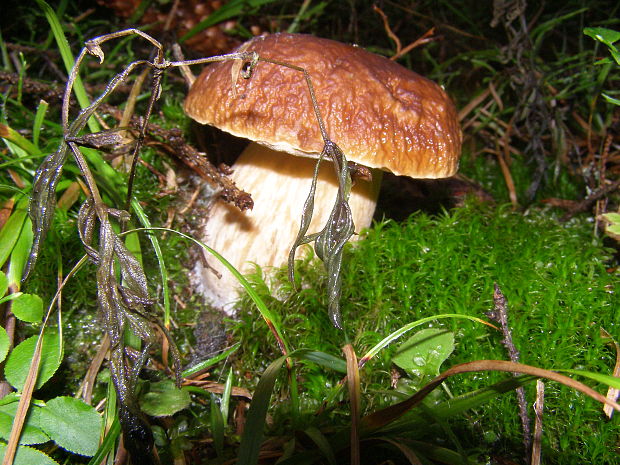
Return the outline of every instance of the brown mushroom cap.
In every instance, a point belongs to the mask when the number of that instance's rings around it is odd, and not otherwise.
[[[343,151],[349,160],[366,166],[416,178],[438,178],[450,176],[456,172],[461,145],[461,133],[454,105],[441,88],[433,82],[385,58],[355,47],[334,41],[301,34],[279,33],[255,38],[243,46],[246,51],[256,51],[259,56],[302,67],[310,74],[314,86],[319,107],[328,135]],[[234,135],[250,139],[278,150],[300,155],[315,156],[321,152],[323,144],[303,73],[271,63],[259,62],[249,80],[239,77],[233,92],[232,61],[207,66],[194,83],[185,102],[185,112],[198,122],[215,126]]]

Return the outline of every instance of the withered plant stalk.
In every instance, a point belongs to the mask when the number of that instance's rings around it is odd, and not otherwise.
[[[52,223],[56,201],[56,189],[70,152],[88,188],[89,196],[79,209],[78,220],[79,235],[90,261],[97,266],[98,305],[104,328],[110,342],[110,372],[118,396],[119,414],[125,445],[135,463],[149,464],[158,462],[153,450],[153,436],[148,423],[141,413],[135,395],[135,387],[139,373],[148,358],[149,350],[157,340],[153,326],[162,327],[170,347],[177,384],[180,384],[180,357],[175,344],[153,311],[154,300],[149,296],[146,275],[140,262],[131,254],[112,225],[114,220],[123,229],[130,219],[130,209],[136,165],[153,108],[161,93],[161,80],[164,72],[170,68],[221,61],[236,60],[243,64],[238,74],[248,80],[259,61],[267,61],[302,72],[306,80],[317,120],[325,146],[317,164],[311,190],[304,207],[299,235],[290,255],[291,280],[295,250],[299,245],[314,241],[317,254],[324,261],[328,274],[329,312],[335,326],[342,327],[338,305],[340,295],[342,250],[354,229],[348,202],[351,181],[345,156],[326,134],[310,77],[303,68],[261,57],[255,52],[238,52],[194,60],[166,61],[161,43],[138,29],[127,29],[88,40],[76,60],[65,88],[62,109],[63,138],[57,150],[45,159],[35,174],[30,210],[34,233],[33,245],[25,273],[24,280],[30,274],[40,253],[44,239]],[[81,147],[100,149],[122,145],[123,128],[80,135],[88,121],[108,97],[139,67],[151,68],[151,94],[135,141],[124,209],[111,208],[103,201],[93,174]],[[96,56],[102,64],[105,58],[101,45],[108,41],[135,34],[151,44],[156,52],[152,60],[136,60],[112,78],[102,93],[70,122],[70,97],[82,63],[87,55]],[[332,159],[340,181],[336,202],[326,226],[321,233],[305,236],[312,214],[319,164],[325,156]],[[126,347],[124,337],[127,328],[144,342],[138,352]]]

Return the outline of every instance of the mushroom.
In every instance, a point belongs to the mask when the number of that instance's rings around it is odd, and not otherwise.
[[[185,112],[198,123],[211,125],[232,134],[252,141],[234,164],[232,178],[237,185],[252,195],[254,202],[253,210],[242,212],[219,199],[213,206],[207,222],[204,241],[230,261],[241,272],[250,271],[253,263],[263,266],[281,266],[298,234],[302,210],[309,191],[315,165],[324,145],[303,73],[274,63],[259,61],[249,79],[236,79],[233,61],[208,65],[193,84],[185,101]],[[442,89],[435,83],[385,58],[346,44],[302,34],[279,33],[254,38],[241,46],[239,50],[258,52],[258,56],[304,68],[311,77],[319,109],[329,138],[340,147],[348,160],[370,168],[373,180],[356,179],[350,195],[349,202],[357,232],[369,226],[374,213],[382,170],[417,178],[444,178],[456,173],[461,144],[461,133],[454,105]],[[222,277],[198,263],[196,272],[202,293],[208,296],[216,306],[230,313],[237,296],[238,282],[223,266],[210,259],[210,264]],[[321,168],[309,233],[321,230],[331,210],[339,186],[332,163],[323,162]]]

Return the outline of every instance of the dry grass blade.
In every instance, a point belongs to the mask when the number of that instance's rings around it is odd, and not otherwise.
[[[459,111],[458,116],[459,121],[463,122],[466,117],[476,108],[483,102],[484,102],[491,93],[490,87],[485,90],[473,99],[464,107]],[[475,116],[467,123],[463,123],[463,129],[470,126],[473,120],[477,118]]]
[[[311,78],[308,72],[303,68],[280,61],[257,56],[253,51],[246,64],[247,68],[241,69],[241,77],[250,78],[252,70],[258,61],[270,63],[285,67],[302,73],[307,85],[313,109],[324,145],[322,152],[317,161],[309,194],[303,208],[300,230],[289,254],[288,264],[289,270],[289,279],[294,285],[294,261],[296,249],[301,245],[315,241],[315,251],[317,255],[324,263],[328,278],[327,288],[329,301],[328,308],[330,319],[336,328],[343,329],[339,306],[341,291],[341,274],[342,254],[344,246],[354,233],[354,226],[348,201],[352,183],[351,176],[347,160],[343,152],[328,136],[319,108]],[[314,197],[320,164],[326,156],[333,162],[338,180],[338,190],[336,200],[325,226],[321,232],[306,236],[314,208]]]
[[[482,371],[496,371],[525,374],[548,379],[561,383],[586,395],[601,403],[609,405],[620,412],[620,404],[608,399],[588,386],[580,382],[556,372],[519,363],[497,360],[479,360],[458,365],[442,373],[411,397],[399,403],[373,413],[361,419],[361,427],[365,430],[375,430],[392,422],[420,403],[426,396],[450,377],[458,374]]]
[[[68,274],[60,285],[48,308],[35,348],[29,371],[24,384],[12,426],[8,442],[6,447],[2,465],[11,465],[13,463],[26,417],[29,409],[33,391],[36,385],[41,359],[44,331],[53,309],[65,285],[81,267],[86,262],[87,257],[83,256]]]
[[[544,404],[544,385],[543,381],[539,379],[536,386],[536,401],[534,405],[535,419],[533,440],[530,465],[540,465],[541,461],[542,441],[542,420]]]
[[[359,423],[359,418],[361,409],[360,388],[360,382],[359,371],[356,354],[350,343],[343,347],[343,352],[346,358],[347,372],[347,379],[351,409],[351,434],[350,438],[351,448],[351,465],[359,465],[360,461]]]
[[[30,367],[21,395],[15,415],[9,439],[7,443],[2,465],[10,465],[13,463],[21,434],[29,408],[38,374],[41,356],[43,337],[43,332],[42,330],[37,342]]]
[[[125,446],[135,463],[154,463],[158,461],[153,446],[153,436],[147,421],[141,414],[134,390],[140,369],[148,358],[148,349],[157,341],[152,326],[159,325],[163,332],[172,356],[178,385],[180,385],[180,359],[177,349],[165,327],[159,324],[152,311],[153,300],[149,296],[146,276],[141,264],[132,254],[115,231],[112,222],[116,222],[122,231],[130,219],[130,209],[135,168],[153,106],[160,96],[162,75],[166,69],[177,66],[235,59],[244,63],[239,75],[248,79],[259,58],[256,53],[237,53],[178,63],[165,60],[163,46],[148,34],[136,29],[128,29],[93,38],[87,42],[73,66],[65,89],[62,108],[63,139],[57,151],[46,159],[36,174],[30,212],[34,227],[34,243],[27,267],[26,275],[33,267],[54,213],[57,184],[70,150],[88,189],[88,197],[78,213],[78,227],[81,240],[89,258],[97,267],[98,306],[110,343],[110,372],[119,399],[119,415]],[[97,149],[101,145],[116,145],[122,139],[118,130],[102,131],[93,128],[94,134],[79,134],[103,102],[139,67],[150,71],[150,93],[144,117],[138,127],[127,184],[127,196],[123,211],[112,208],[103,201],[89,162],[98,163],[97,159],[87,161],[78,144]],[[151,59],[133,61],[111,79],[102,93],[89,104],[85,102],[83,108],[73,120],[69,119],[70,96],[77,82],[79,70],[85,57],[90,54],[103,62],[105,58],[101,45],[109,40],[135,35],[149,42],[154,51]],[[327,139],[308,73],[304,71],[321,131],[330,156],[341,163],[342,170],[347,176],[346,189],[342,188],[338,199],[346,202],[350,180],[344,155]],[[339,240],[343,222],[340,215],[336,215],[335,235],[326,241],[331,257],[341,254]],[[126,350],[124,336],[126,328],[143,341],[141,352],[136,357]],[[143,79],[139,78],[133,88],[137,92]],[[130,117],[131,109],[122,116],[125,123]],[[339,204],[333,210],[340,214]],[[143,71],[142,78],[149,73]]]
[[[620,377],[620,346],[616,340],[612,338],[612,337],[608,332],[601,328],[601,333],[604,337],[609,338],[615,349],[616,359],[614,368],[613,372],[613,376]],[[620,394],[620,390],[610,386],[608,389],[606,397],[612,401],[617,401]],[[608,404],[604,404],[603,411],[607,418],[611,419],[613,414],[613,408]]]
[[[85,403],[90,404],[92,400],[92,394],[96,379],[96,377],[110,347],[110,341],[108,335],[106,333],[95,356],[90,364],[77,396],[81,396]]]
[[[512,331],[508,322],[508,309],[507,300],[497,283],[495,283],[493,296],[494,306],[494,310],[487,315],[495,321],[499,322],[501,326],[503,335],[502,344],[507,350],[511,362],[519,363],[520,359],[520,354],[514,343],[512,336]],[[523,441],[526,456],[529,456],[531,448],[531,422],[529,416],[527,403],[524,388],[521,386],[516,389],[516,393],[519,411],[519,416],[521,421],[523,433]]]
[[[501,152],[498,146],[497,155],[509,194],[509,198],[514,209],[519,207],[515,184],[509,168],[508,161],[510,157],[510,135],[512,131],[514,116],[509,123],[501,139]]]
[[[15,198],[11,197],[0,207],[0,230],[4,226],[6,222],[12,213],[15,202]]]
[[[195,386],[208,392],[218,394],[223,394],[225,389],[225,385],[219,382],[204,380],[206,381],[196,380],[184,380],[183,385],[186,386]],[[252,400],[252,392],[245,388],[241,387],[233,386],[231,392],[231,396],[236,397],[240,397],[244,398],[248,400]]]

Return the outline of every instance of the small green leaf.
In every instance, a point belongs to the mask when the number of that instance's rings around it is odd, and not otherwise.
[[[13,301],[11,309],[17,319],[30,323],[38,323],[42,321],[43,315],[43,304],[42,300],[38,295],[30,294],[22,294]]]
[[[6,405],[16,402],[19,402],[20,396],[21,395],[14,391],[12,392],[11,392],[1,399],[0,400],[0,407]]]
[[[441,365],[450,355],[454,349],[454,334],[448,330],[435,328],[428,328],[418,332],[402,343],[392,359],[392,362],[407,372],[421,377],[428,376],[433,376],[439,373],[439,369]]]
[[[49,437],[39,428],[35,419],[35,415],[29,414],[21,434],[20,437],[19,443],[27,445],[40,444],[49,441]],[[18,404],[19,399],[15,398],[13,402],[0,406],[0,437],[6,440],[9,439],[10,434]],[[34,407],[33,410],[39,409],[38,407]]]
[[[14,246],[10,256],[9,268],[7,274],[10,286],[14,286],[18,290],[20,289],[21,281],[27,260],[29,256],[33,241],[33,235],[32,222],[30,218],[26,218],[18,239]]]
[[[587,35],[596,40],[606,45],[610,53],[617,64],[620,65],[620,52],[613,42],[620,40],[620,31],[617,31],[605,28],[599,27],[595,27],[593,28],[585,28],[583,32]]]
[[[14,348],[8,358],[4,370],[6,379],[12,386],[21,391],[24,385],[33,357],[38,336],[35,335],[27,339]],[[35,389],[40,388],[45,382],[51,378],[60,365],[62,358],[61,340],[57,333],[48,332],[44,336],[40,366]]]
[[[620,241],[620,214],[611,212],[613,213],[605,213],[599,217],[605,222],[605,230],[606,234],[616,240]]]
[[[166,380],[159,382],[151,383],[148,391],[140,396],[140,404],[143,411],[149,415],[156,417],[169,416],[185,408],[189,405],[191,399],[188,391],[184,389],[178,389],[172,380]]]
[[[10,345],[9,337],[8,336],[5,329],[1,327],[0,328],[0,362],[4,361],[7,355]]]
[[[613,225],[608,225],[606,229],[606,233],[611,237],[615,239],[619,239],[620,237],[620,224],[611,224]]]
[[[57,445],[73,453],[86,456],[92,456],[97,452],[102,424],[102,418],[94,408],[77,399],[70,397],[57,397],[48,401],[46,406],[39,409],[39,425],[43,430]]]
[[[222,416],[224,423],[228,423],[228,417],[230,401],[230,398],[232,390],[233,376],[233,371],[232,366],[229,371],[222,395],[221,400],[220,408]]]
[[[20,446],[17,450],[13,464],[14,465],[58,465],[58,463],[41,451],[25,446]],[[4,444],[0,444],[0,461],[4,458],[6,447]]]
[[[218,400],[215,394],[211,394],[210,414],[211,430],[213,438],[213,442],[218,458],[223,455],[224,448],[225,428],[224,421]]]
[[[2,272],[0,272],[0,298],[2,298],[6,293],[8,289],[8,279],[6,275]]]
[[[616,31],[611,29],[600,27],[586,27],[583,32],[587,35],[594,39],[599,41],[607,45],[612,44],[620,39],[620,31]]]
[[[601,214],[602,218],[612,224],[620,224],[620,215],[619,213],[609,212],[611,213],[606,213],[602,215]]]
[[[27,214],[27,199],[25,198],[16,203],[14,210],[0,231],[0,267],[4,265],[11,253],[15,244],[20,236],[20,232],[24,224]]]

